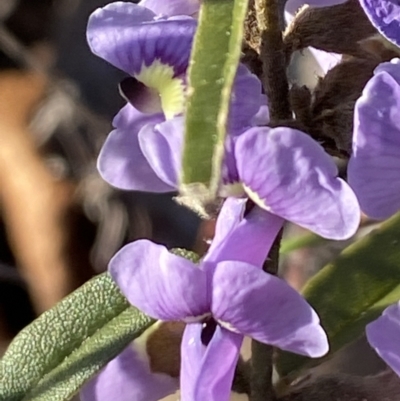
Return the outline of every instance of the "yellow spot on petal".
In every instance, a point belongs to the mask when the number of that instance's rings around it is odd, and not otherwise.
[[[266,204],[264,200],[260,198],[260,197],[257,193],[247,186],[243,184],[243,187],[246,193],[251,200],[258,206],[264,210],[271,212],[271,207]]]
[[[148,87],[157,90],[161,99],[161,105],[166,118],[166,119],[170,119],[179,114],[183,113],[185,101],[185,86],[183,80],[174,76],[174,72],[173,67],[163,64],[159,60],[155,60],[150,66],[143,65],[139,73],[134,77]]]

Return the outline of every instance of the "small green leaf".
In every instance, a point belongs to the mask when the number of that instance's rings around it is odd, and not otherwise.
[[[70,399],[79,389],[81,385],[130,343],[155,321],[130,306],[108,274],[105,273],[94,278],[48,311],[44,313],[16,337],[0,361],[0,401],[35,400],[61,401]]]
[[[215,197],[219,183],[221,166],[224,154],[224,143],[232,88],[240,57],[243,34],[243,26],[249,0],[203,0],[199,17],[199,25],[196,33],[190,67],[188,74],[188,101],[186,117],[186,129],[181,182],[181,191],[183,195],[192,195],[200,199],[211,200]]]
[[[377,318],[387,306],[400,299],[400,214],[397,214],[376,230],[344,250],[337,260],[326,266],[308,282],[303,291],[303,295],[319,314],[322,324],[328,335],[330,343],[330,352],[327,357],[363,334],[367,323]],[[326,357],[314,360],[288,353],[280,352],[278,359],[277,367],[282,376],[295,373],[303,368],[317,364],[326,359]]]

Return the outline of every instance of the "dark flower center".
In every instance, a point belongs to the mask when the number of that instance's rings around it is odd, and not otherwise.
[[[203,345],[207,346],[210,342],[215,332],[217,326],[217,322],[212,317],[208,317],[203,323],[203,326],[201,336],[201,340]]]

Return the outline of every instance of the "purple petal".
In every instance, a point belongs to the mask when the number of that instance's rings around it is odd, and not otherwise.
[[[178,117],[155,126],[149,125],[140,131],[139,136],[139,141],[141,149],[146,159],[155,173],[160,179],[171,187],[177,188],[178,184],[178,175],[181,169],[181,157],[184,137],[183,132],[183,117]]]
[[[237,139],[235,153],[239,175],[250,198],[259,206],[270,212],[310,230],[326,238],[337,239],[343,239],[348,238],[356,232],[360,219],[360,212],[358,203],[355,195],[347,183],[337,177],[337,169],[333,161],[315,141],[302,132],[286,127],[280,127],[275,129],[261,128],[252,128]]]
[[[243,65],[239,65],[233,86],[230,105],[229,120],[229,131],[231,135],[241,133],[243,128],[250,127],[252,123],[252,119],[256,116],[260,109],[261,105],[265,104],[265,97],[262,93],[262,86],[260,80]]]
[[[153,125],[163,120],[162,114],[153,115],[149,116],[141,113],[136,110],[130,105],[126,105],[119,113],[114,120],[115,130],[110,133],[105,142],[101,150],[98,160],[98,169],[103,179],[117,188],[131,190],[155,192],[169,192],[175,190],[158,178],[144,156],[140,148],[138,140],[138,135],[140,131],[146,124]]]
[[[399,302],[388,307],[379,318],[366,326],[366,333],[368,341],[382,359],[400,376],[400,304]]]
[[[398,0],[360,0],[360,3],[371,22],[375,26],[379,32],[389,40],[399,46],[400,44],[400,4]]]
[[[199,11],[200,4],[199,0],[142,0],[138,4],[149,9],[158,15],[172,16],[177,15],[193,15]]]
[[[183,335],[181,347],[181,364],[180,385],[181,401],[193,401],[194,397],[194,387],[199,374],[206,348],[202,343],[201,336],[203,323],[194,323],[192,324],[187,324]]]
[[[379,64],[374,71],[374,75],[376,75],[380,73],[380,72],[384,72],[388,73],[400,86],[400,59],[398,58],[394,58],[396,59],[393,59],[389,62],[384,62]]]
[[[236,198],[230,197],[225,200],[217,219],[216,224],[214,237],[211,244],[207,254],[213,254],[215,249],[223,242],[224,242],[226,238],[240,223],[242,221],[247,199],[243,198]]]
[[[243,340],[243,336],[229,331],[217,325],[216,330],[207,348],[195,387],[195,391],[193,401],[228,401],[230,397],[231,389],[236,366],[239,357],[241,344]]]
[[[266,126],[270,121],[270,116],[268,103],[268,99],[266,95],[262,95],[261,98],[261,105],[259,109],[255,115],[254,116],[251,122],[251,126]]]
[[[123,352],[110,362],[106,366],[97,376],[86,384],[81,391],[80,396],[82,401],[108,401],[112,400],[125,401],[156,401],[173,393],[178,389],[178,380],[165,374],[153,373],[150,370],[148,361],[143,359],[143,355],[135,350],[135,342],[123,351]]]
[[[155,244],[147,240],[138,240],[123,247],[112,259],[109,265],[109,271],[113,279],[131,304],[150,316],[162,320],[183,320],[189,318],[202,316],[209,311],[209,302],[206,277],[205,273],[191,262],[181,257],[172,254],[163,246]]]
[[[261,267],[267,256],[272,245],[284,222],[282,218],[264,211],[256,206],[243,219],[219,244],[210,249],[204,259],[204,262],[212,262],[216,263],[225,260],[230,260],[248,263],[256,266]],[[221,216],[217,218],[220,220]]]
[[[262,342],[292,352],[313,357],[323,356],[329,349],[326,334],[320,325],[318,316],[308,303],[292,288],[285,281],[264,272],[260,269],[247,263],[227,261],[217,264],[213,278],[213,292],[212,309],[213,315],[221,325]]]
[[[116,67],[131,75],[139,73],[143,65],[149,66],[156,60],[173,67],[176,75],[180,75],[186,71],[190,54],[193,37],[196,27],[196,21],[190,18],[165,20],[155,20],[155,14],[146,8],[132,3],[124,2],[115,2],[93,12],[89,19],[87,30],[87,39],[92,52]]]
[[[383,70],[373,77],[366,86],[361,97],[356,103],[355,109],[353,143],[353,154],[348,165],[348,180],[358,197],[362,210],[372,218],[384,219],[389,217],[400,209],[400,123],[398,118],[400,110],[400,86],[393,77]]]

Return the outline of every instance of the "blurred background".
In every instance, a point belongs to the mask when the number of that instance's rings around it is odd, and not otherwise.
[[[192,249],[201,245],[197,238],[200,220],[192,212],[178,205],[172,200],[173,194],[161,195],[117,191],[101,180],[96,169],[96,161],[99,150],[111,128],[112,118],[125,103],[118,93],[117,86],[124,74],[91,53],[86,43],[86,25],[89,14],[98,7],[105,5],[108,1],[94,0],[0,0],[0,342],[2,351],[17,332],[43,311],[47,309],[95,274],[105,270],[110,257],[125,243],[138,238],[150,238],[169,247],[183,247]]]

